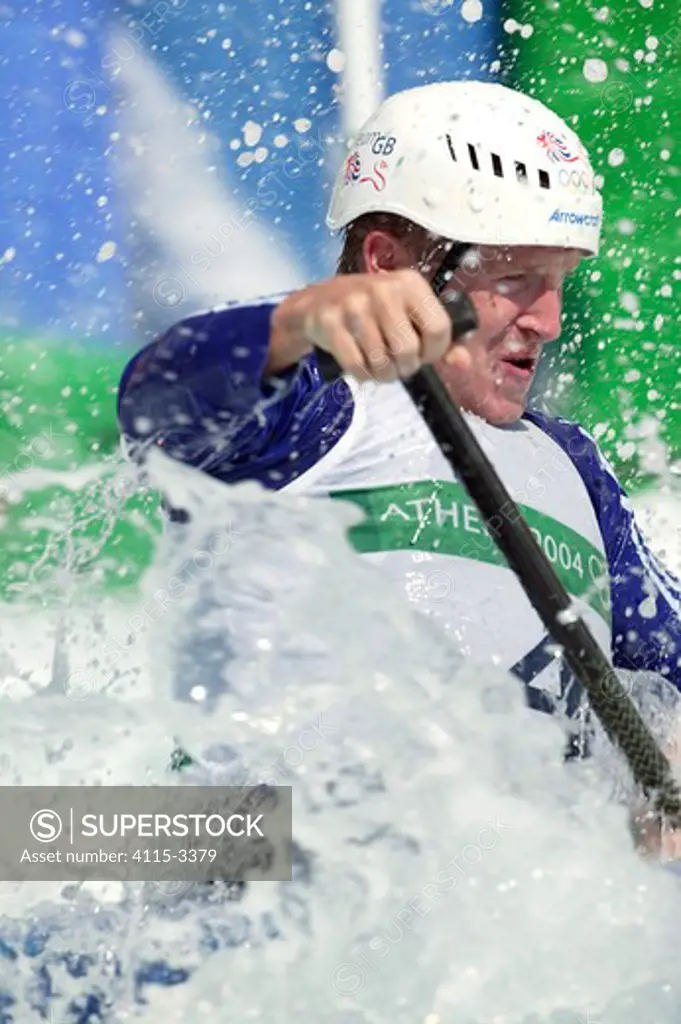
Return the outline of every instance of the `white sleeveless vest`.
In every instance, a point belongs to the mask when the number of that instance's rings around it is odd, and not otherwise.
[[[350,539],[362,556],[377,564],[418,610],[434,618],[473,662],[510,668],[538,645],[547,632],[481,520],[478,513],[401,384],[358,384],[348,379],[356,398],[353,420],[346,434],[327,455],[283,490],[310,495],[328,494],[357,503],[366,513],[364,522],[350,531]],[[468,422],[525,517],[533,533],[607,655],[610,651],[609,577],[602,536],[587,490],[569,455],[533,423],[523,420],[510,427],[496,428],[467,413]],[[531,684],[549,692],[558,692],[559,666],[553,661]]]

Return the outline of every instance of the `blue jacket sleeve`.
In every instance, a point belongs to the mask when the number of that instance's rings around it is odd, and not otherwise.
[[[560,419],[550,419],[534,411],[527,415],[552,437],[569,455],[583,479],[595,510],[604,541],[611,577],[613,665],[630,670],[647,670],[660,673],[681,690],[681,582],[667,571],[649,549],[642,535],[629,500],[609,464],[587,432],[577,425]]]
[[[307,356],[294,367],[278,376],[264,377],[273,304],[226,308],[197,315],[182,321],[135,356],[124,371],[119,389],[118,416],[130,458],[141,461],[151,446],[158,445],[170,456],[227,482],[255,479],[270,489],[279,489],[309,468],[337,443],[351,422],[353,407],[351,392],[344,380],[326,386],[314,355]]]

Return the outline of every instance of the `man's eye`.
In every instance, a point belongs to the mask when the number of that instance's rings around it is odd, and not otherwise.
[[[511,290],[515,291],[527,285],[529,280],[528,276],[523,274],[524,275],[508,275],[497,280],[497,289],[502,292]]]
[[[508,274],[497,281],[497,291],[503,294],[506,293],[517,294],[521,292],[531,292],[540,291],[543,286],[544,279],[542,274],[530,273]]]

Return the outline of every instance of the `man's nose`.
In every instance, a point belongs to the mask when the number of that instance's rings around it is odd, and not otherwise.
[[[532,331],[546,343],[557,340],[561,334],[562,294],[562,286],[547,286],[521,314],[518,318],[518,326],[525,330]]]

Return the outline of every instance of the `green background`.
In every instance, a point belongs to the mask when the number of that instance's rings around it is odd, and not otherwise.
[[[505,0],[502,16],[533,30],[505,32],[503,65],[506,83],[535,95],[570,123],[588,149],[596,172],[604,177],[604,228],[599,258],[585,263],[566,289],[564,337],[549,358],[555,376],[551,410],[580,421],[596,435],[626,486],[633,490],[660,484],[649,461],[651,446],[640,439],[651,429],[666,446],[668,472],[681,457],[679,308],[676,293],[681,272],[679,125],[681,118],[681,5],[678,0],[655,0],[649,8],[634,0],[615,4]],[[608,76],[596,82],[584,62],[596,59]],[[644,59],[654,51],[655,61]]]
[[[129,354],[57,340],[48,342],[24,334],[6,335],[0,350],[0,513],[2,525],[0,552],[1,595],[4,599],[49,602],[89,588],[94,592],[123,590],[134,586],[149,563],[161,524],[158,496],[143,487],[120,456],[119,435],[115,414],[117,384]]]

